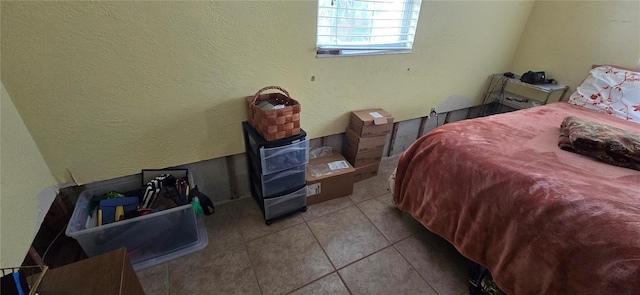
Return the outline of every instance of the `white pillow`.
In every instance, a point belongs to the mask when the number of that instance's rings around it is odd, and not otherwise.
[[[621,69],[611,66],[599,66],[591,70],[589,75],[569,98],[568,102],[577,105],[621,118],[627,120],[640,123],[640,72]]]

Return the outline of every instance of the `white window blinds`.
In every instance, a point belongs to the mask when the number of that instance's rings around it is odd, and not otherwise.
[[[383,0],[320,0],[318,6],[317,35],[317,46],[318,54],[347,54],[351,51],[406,51],[412,49],[422,1],[407,0],[403,1]]]

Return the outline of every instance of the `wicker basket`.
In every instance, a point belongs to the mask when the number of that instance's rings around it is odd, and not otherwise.
[[[295,135],[300,134],[300,115],[301,107],[297,100],[291,98],[288,92],[284,89],[278,86],[269,86],[261,89],[253,96],[246,97],[248,105],[248,121],[251,126],[268,141],[272,141]],[[284,105],[284,108],[277,109],[263,110],[257,104],[265,100],[273,105]],[[274,93],[262,94],[263,91],[274,89],[278,90],[283,93]]]

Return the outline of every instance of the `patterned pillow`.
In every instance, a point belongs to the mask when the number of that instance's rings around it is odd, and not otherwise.
[[[627,120],[640,123],[640,72],[622,69],[611,66],[599,66],[591,70],[589,75],[569,98],[568,102],[577,105],[621,118]]]

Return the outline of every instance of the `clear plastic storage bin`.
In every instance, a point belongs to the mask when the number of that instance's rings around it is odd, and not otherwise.
[[[269,174],[285,170],[308,163],[308,149],[309,143],[306,137],[306,133],[302,128],[300,134],[274,141],[267,141],[260,135],[247,122],[243,122],[243,127],[245,139],[245,147],[248,154],[252,153],[259,159],[260,168],[259,172],[263,175]]]
[[[76,239],[88,256],[94,256],[124,247],[128,252],[130,260],[135,270],[146,268],[202,249],[208,244],[208,237],[203,218],[198,218],[193,208],[190,204],[169,209],[134,218],[99,226],[90,225],[89,218],[88,205],[93,192],[88,190],[81,193],[76,204],[74,211],[66,230],[65,235]]]
[[[262,164],[262,174],[265,175],[285,170],[308,163],[308,145],[309,143],[307,139],[287,146],[270,148],[260,148],[260,157]]]
[[[300,187],[306,184],[306,172],[305,165],[301,165],[290,169],[260,177],[262,184],[262,195],[265,199]]]
[[[280,197],[264,199],[264,205],[265,219],[267,220],[284,215],[290,212],[297,211],[306,206],[307,187],[305,186],[299,190],[289,194]]]

